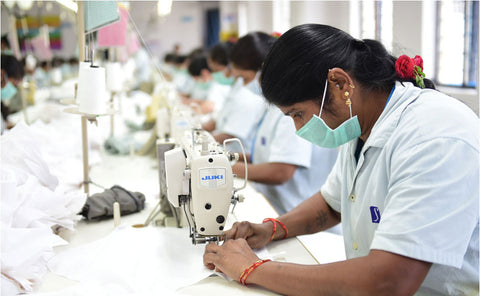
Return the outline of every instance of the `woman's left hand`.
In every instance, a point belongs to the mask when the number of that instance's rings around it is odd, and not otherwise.
[[[216,268],[217,270],[222,272],[234,280],[239,281],[241,275],[244,270],[253,264],[259,259],[257,256],[249,246],[245,239],[237,239],[233,240],[226,240],[222,246],[212,243],[211,243],[206,246],[205,252],[203,258],[205,266],[212,270]]]

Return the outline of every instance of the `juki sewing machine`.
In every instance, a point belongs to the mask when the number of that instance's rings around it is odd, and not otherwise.
[[[177,209],[182,208],[189,228],[192,244],[204,243],[213,241],[217,242],[221,240],[231,203],[235,207],[236,203],[243,200],[243,196],[237,192],[246,187],[246,180],[241,188],[235,188],[231,162],[239,159],[238,153],[232,153],[227,150],[226,144],[230,142],[239,142],[246,162],[242,144],[239,139],[227,139],[221,147],[208,132],[185,123],[182,137],[182,131],[176,131],[175,148],[164,152],[164,162],[166,193],[169,202]],[[171,116],[173,121],[175,116]]]

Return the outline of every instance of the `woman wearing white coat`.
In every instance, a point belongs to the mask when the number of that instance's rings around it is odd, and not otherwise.
[[[392,57],[378,41],[356,39],[338,29],[323,25],[306,24],[291,29],[278,39],[266,59],[262,70],[261,83],[264,96],[294,119],[298,135],[324,147],[342,146],[335,166],[321,190],[289,213],[262,224],[244,222],[235,224],[226,234],[227,241],[221,246],[211,244],[206,247],[204,262],[209,268],[216,268],[245,284],[257,284],[282,294],[295,295],[478,295],[479,291],[479,136],[478,117],[462,103],[432,89],[433,85],[422,73],[423,63],[420,57]],[[310,266],[260,260],[250,248],[262,247],[272,240],[325,230],[342,221],[347,261]]]

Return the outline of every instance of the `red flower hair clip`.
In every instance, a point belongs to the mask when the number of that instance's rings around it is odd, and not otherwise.
[[[273,32],[269,35],[275,38],[276,39],[278,39],[281,35],[281,33],[276,31],[274,32]]]
[[[417,55],[413,59],[405,55],[401,55],[397,60],[395,64],[395,68],[397,76],[401,78],[408,79],[415,79],[417,85],[422,88],[426,88],[423,80],[425,78],[425,74],[423,72],[423,61],[422,57]]]

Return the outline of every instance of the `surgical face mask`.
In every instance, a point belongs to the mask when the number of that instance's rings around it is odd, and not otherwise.
[[[211,85],[211,82],[196,81],[195,83],[195,87],[203,91],[205,91],[209,89]]]
[[[1,53],[5,55],[14,55],[14,53],[12,49],[5,49],[0,51],[2,52]]]
[[[333,130],[321,119],[321,115],[325,98],[328,82],[326,80],[325,88],[323,96],[319,116],[315,115],[300,129],[296,133],[297,135],[310,142],[319,146],[327,148],[336,148],[360,136],[361,134],[361,128],[357,116],[352,116],[351,106],[349,104],[350,112],[350,118]]]
[[[226,77],[225,73],[223,71],[220,71],[212,73],[212,76],[213,80],[222,85],[232,85],[234,82],[234,77]]]
[[[5,101],[4,102],[11,99],[12,97],[16,95],[17,91],[17,90],[13,84],[9,81],[8,80],[4,88],[1,88],[1,101]]]

